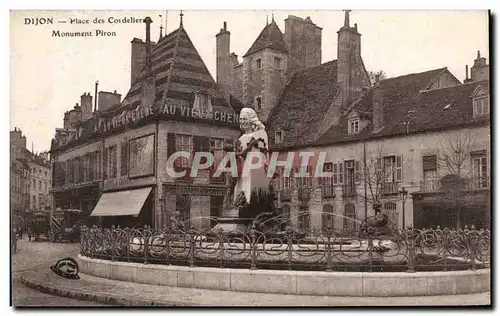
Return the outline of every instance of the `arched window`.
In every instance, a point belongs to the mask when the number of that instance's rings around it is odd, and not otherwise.
[[[322,228],[325,229],[333,229],[334,227],[334,223],[333,206],[329,204],[327,204],[323,206],[322,221]]]
[[[355,232],[357,229],[356,215],[355,208],[354,204],[350,203],[346,203],[348,204],[345,204],[344,216],[344,229],[350,232]]]
[[[396,203],[392,202],[387,202],[383,204],[384,211],[385,213],[389,218],[389,219],[392,223],[393,224],[397,224],[397,218],[396,207]]]

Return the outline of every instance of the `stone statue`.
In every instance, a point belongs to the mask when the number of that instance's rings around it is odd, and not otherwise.
[[[269,147],[268,142],[268,137],[264,126],[253,109],[249,108],[243,108],[240,113],[239,121],[241,129],[243,133],[238,139],[235,146],[229,143],[225,144],[224,149],[227,152],[235,152],[238,173],[236,177],[231,178],[229,191],[225,199],[225,207],[219,219],[219,223],[241,223],[242,221],[235,219],[241,219],[254,220],[259,214],[266,213],[273,213],[274,208],[272,191],[270,178],[267,173],[267,163]],[[245,162],[259,155],[263,158],[263,163],[261,167],[254,169],[248,169],[248,172],[244,172]],[[237,226],[224,225],[227,227],[235,227]],[[237,229],[241,229],[240,225]]]

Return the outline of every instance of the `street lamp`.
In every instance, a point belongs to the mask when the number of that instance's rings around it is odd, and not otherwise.
[[[402,221],[403,221],[402,225],[403,227],[401,228],[405,229],[405,205],[408,193],[408,192],[403,186],[399,192],[402,202]]]

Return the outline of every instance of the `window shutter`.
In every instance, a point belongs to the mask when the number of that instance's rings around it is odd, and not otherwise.
[[[83,156],[79,158],[78,157],[77,162],[79,170],[79,178],[78,182],[80,183],[84,182],[84,168],[85,156]]]
[[[336,185],[338,184],[338,164],[334,163],[336,164],[333,164],[333,184]]]
[[[339,163],[339,168],[338,166],[339,174],[339,184],[343,184],[344,182],[344,167],[343,163]]]
[[[104,148],[103,153],[103,179],[107,179],[108,177],[108,148]]]
[[[129,144],[128,140],[126,140],[121,143],[121,170],[120,175],[123,176],[127,175],[129,167],[128,168],[129,154]]]
[[[97,151],[95,154],[95,180],[100,180],[102,176],[101,170],[102,166],[102,164],[101,151]]]
[[[431,156],[424,156],[422,159],[423,165],[423,169],[424,171],[429,170],[436,170],[437,168],[437,159],[435,155]]]
[[[355,161],[355,182],[358,183],[360,182],[360,166],[359,161]]]
[[[401,182],[402,180],[402,157],[403,156],[399,155],[397,156],[396,157],[396,181]]]
[[[94,181],[94,168],[95,170],[94,163],[94,159],[95,153],[90,153],[88,157],[89,162],[88,165],[88,178],[90,182]]]

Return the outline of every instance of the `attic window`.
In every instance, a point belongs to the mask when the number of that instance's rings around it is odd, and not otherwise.
[[[257,59],[256,62],[256,66],[257,70],[260,70],[262,66],[261,59]]]
[[[477,98],[473,100],[473,111],[474,116],[478,116],[485,115],[489,113],[489,97],[487,96],[485,97]]]
[[[348,122],[348,134],[357,134],[359,131],[359,118],[353,118],[355,119],[350,119]]]
[[[280,129],[278,129],[275,133],[275,143],[278,144],[282,143],[284,140],[284,131]]]
[[[193,110],[196,110],[201,112],[202,113],[212,112],[212,106],[210,98],[207,94],[203,93],[196,93],[195,95],[195,99],[193,105]]]

